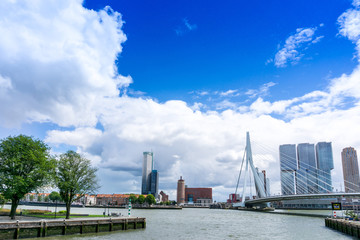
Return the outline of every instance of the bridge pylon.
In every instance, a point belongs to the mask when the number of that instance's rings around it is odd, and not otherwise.
[[[242,201],[238,203],[233,204],[233,206],[246,207],[247,205],[245,202],[245,192],[247,185],[247,175],[249,168],[250,167],[252,174],[254,178],[255,186],[257,190],[257,197],[259,198],[263,198],[267,197],[265,190],[264,182],[262,181],[261,180],[255,167],[253,161],[251,145],[249,132],[247,132],[246,137],[245,158],[246,164],[244,174],[244,180],[243,189],[241,197]],[[241,164],[241,165],[239,177],[240,180],[242,169],[243,164]],[[260,208],[261,207],[268,207],[269,204],[261,204]]]

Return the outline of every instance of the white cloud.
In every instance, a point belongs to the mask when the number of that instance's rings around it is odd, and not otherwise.
[[[296,29],[296,33],[287,38],[284,45],[276,54],[274,59],[274,63],[276,67],[286,67],[288,63],[294,64],[298,62],[302,58],[303,54],[301,52],[304,46],[308,46],[309,44],[313,44],[319,42],[324,36],[319,36],[315,38],[315,32],[317,31],[317,27],[312,28],[300,28]],[[267,63],[271,62],[268,59]],[[320,27],[324,25],[320,24]]]
[[[5,91],[9,90],[13,88],[12,83],[10,78],[6,77],[4,77],[0,75],[0,91]],[[4,95],[4,92],[3,93]]]
[[[187,18],[183,18],[185,19],[182,19],[182,24],[178,26],[175,30],[176,35],[181,36],[182,36],[187,33],[193,31],[197,29],[197,25],[195,24],[190,24],[189,20]]]
[[[338,23],[340,26],[339,33],[354,42],[357,46],[358,57],[360,60],[360,8],[359,10],[360,5],[360,1],[356,0],[354,0],[353,5],[357,8],[353,9],[349,9],[338,18]]]
[[[220,95],[223,96],[237,96],[239,95],[238,90],[228,89],[230,90],[228,90],[224,92],[220,92]]]
[[[205,105],[204,104],[199,102],[195,102],[191,108],[193,111],[197,111],[202,110],[200,109],[205,107]]]
[[[264,84],[258,89],[251,89],[247,90],[245,94],[249,96],[251,98],[259,97],[259,96],[263,97],[267,95],[268,95],[269,91],[270,88],[276,85],[277,84],[273,82],[269,82]]]
[[[360,7],[360,0],[353,0],[353,3],[352,3],[354,7]]]
[[[81,128],[78,128],[73,131],[66,131],[52,130],[47,132],[47,136],[45,140],[45,141],[50,142],[56,145],[57,144],[67,143],[69,145],[78,146],[84,149],[85,148],[90,145],[91,145],[96,141],[102,137],[102,131],[99,130],[94,128],[85,128],[79,127]]]
[[[232,109],[233,109],[237,108],[237,104],[228,100],[223,100],[223,101],[216,103],[216,110]]]
[[[8,85],[11,78],[11,94],[5,95],[0,95],[0,112],[7,112],[6,116],[0,117],[0,123],[9,126],[19,125],[22,121],[49,121],[64,126],[94,126],[97,121],[97,108],[104,97],[111,97],[118,96],[119,92],[118,87],[126,86],[131,82],[129,77],[118,76],[114,61],[122,49],[121,44],[127,39],[121,29],[122,25],[121,15],[107,7],[97,12],[83,8],[82,0],[46,1],[28,1],[22,2],[5,0],[0,2],[0,35],[4,36],[0,40],[0,72]]]
[[[190,31],[197,29],[197,25],[195,24],[190,24],[187,18],[184,18],[183,21],[187,29]]]

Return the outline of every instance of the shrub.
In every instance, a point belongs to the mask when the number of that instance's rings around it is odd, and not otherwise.
[[[25,209],[27,210],[23,210],[24,215],[25,214],[32,215],[42,214],[49,213],[52,211],[48,210],[43,210],[29,209]]]

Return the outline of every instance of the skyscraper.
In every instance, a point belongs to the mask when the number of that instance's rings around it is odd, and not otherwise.
[[[319,189],[318,189],[320,193],[332,192],[332,188],[331,171],[334,168],[333,157],[331,142],[320,142],[316,144],[316,156],[318,171],[318,177]]]
[[[258,168],[256,168],[256,171],[260,179],[264,186],[264,191],[266,195],[266,196],[270,196],[270,182],[269,178],[266,177],[266,171],[264,170],[263,169],[260,173]],[[256,186],[255,185],[257,196],[260,196],[258,187]]]
[[[296,145],[292,144],[288,144],[280,145],[279,149],[280,155],[281,181],[281,190],[283,195],[296,194],[306,194],[326,192],[332,192],[331,170],[334,168],[331,142],[320,142],[316,144],[316,149],[314,148],[314,144],[304,143]]]
[[[141,194],[149,194],[151,191],[151,173],[153,169],[153,153],[151,152],[143,152],[143,159],[142,178],[142,185]]]
[[[318,193],[318,174],[316,161],[314,144],[304,143],[297,145],[298,164],[299,168],[298,168],[296,181],[297,191],[298,194],[305,194]]]
[[[295,188],[295,173],[298,167],[297,166],[296,148],[295,144],[283,144],[285,145],[280,145],[279,149],[280,157],[281,182],[281,191],[283,195],[289,195],[294,194],[296,193]]]
[[[150,188],[150,192],[156,199],[158,195],[158,184],[159,178],[157,170],[152,170],[151,175]]]
[[[357,154],[355,149],[351,147],[347,147],[349,148],[344,148],[341,154],[342,156],[342,160],[343,174],[344,180],[345,192],[349,193],[354,192],[360,192],[360,186],[359,169],[358,165]]]

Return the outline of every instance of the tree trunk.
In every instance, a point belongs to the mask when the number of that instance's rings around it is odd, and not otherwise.
[[[11,208],[10,215],[11,219],[15,219],[16,211],[17,207],[19,203],[19,199],[12,199]]]
[[[70,217],[70,212],[71,202],[67,202],[66,205],[66,219],[69,219]]]

